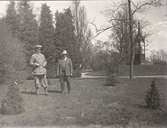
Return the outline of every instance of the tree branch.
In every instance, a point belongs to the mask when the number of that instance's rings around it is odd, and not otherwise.
[[[108,20],[111,21],[124,21],[124,22],[128,20],[126,19],[113,18],[113,19]]]
[[[138,10],[139,10],[146,6],[159,5],[160,5],[160,0],[151,0],[151,1],[143,3],[144,4],[139,4],[137,5],[133,3],[135,2],[132,2],[135,7],[135,9],[132,13],[133,16]]]
[[[143,3],[144,4],[135,4],[132,0],[132,4],[135,6],[135,10],[132,12],[132,16],[133,15],[139,10],[146,6],[156,5],[156,4],[160,2],[160,0],[151,0],[151,1]],[[91,40],[95,38],[105,31],[110,29],[114,27],[112,26],[110,26],[102,29],[98,29],[96,25],[95,24],[91,22],[90,24],[94,26],[96,31],[96,35],[92,37],[92,39]],[[128,20],[126,19],[113,18],[108,21],[121,21],[128,22]],[[121,4],[116,10],[117,10],[123,5],[125,4]]]
[[[95,29],[97,33],[98,29],[96,25],[92,22],[90,22],[88,23],[92,25],[96,28]]]
[[[95,38],[105,31],[110,29],[114,26],[110,26],[102,29],[98,29],[96,25],[94,23],[90,22],[89,24],[90,24],[94,26],[96,31],[96,35],[91,38],[90,40],[94,39]]]
[[[98,31],[94,37],[93,35],[93,38],[91,40],[98,36],[105,31],[110,29],[114,26],[109,26],[109,27],[99,30]]]

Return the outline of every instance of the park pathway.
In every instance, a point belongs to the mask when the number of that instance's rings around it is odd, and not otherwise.
[[[107,78],[107,76],[105,75],[89,75],[89,73],[85,72],[86,73],[82,73],[81,78],[86,79],[101,79],[99,78],[103,79],[101,78]],[[135,76],[134,74],[133,78],[160,78],[167,79],[167,75],[148,75],[150,76],[146,75],[140,76],[142,75]],[[127,79],[130,77],[128,76],[118,76],[118,78],[122,78]]]

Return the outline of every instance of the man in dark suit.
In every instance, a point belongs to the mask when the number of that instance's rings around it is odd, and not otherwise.
[[[62,57],[58,62],[57,72],[57,76],[59,76],[61,86],[61,90],[62,94],[64,91],[65,83],[66,81],[68,92],[69,94],[71,89],[70,80],[71,75],[72,77],[73,67],[71,59],[67,56],[67,52],[65,49],[62,53]]]

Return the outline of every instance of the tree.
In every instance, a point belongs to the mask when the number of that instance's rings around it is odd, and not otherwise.
[[[35,21],[35,16],[32,11],[32,9],[30,5],[28,0],[22,0],[24,1],[20,1],[19,4],[18,14],[19,16],[19,32],[18,36],[21,41],[21,43],[22,41],[26,50],[26,56],[28,57],[27,59],[27,61],[32,53],[32,51],[34,47],[34,45],[38,43],[38,27],[36,19]]]
[[[149,58],[153,65],[154,64],[159,64],[160,65],[167,64],[167,52],[161,49],[162,50],[154,51],[156,50],[151,51],[151,54]]]
[[[0,83],[3,82],[13,82],[16,80],[25,80],[28,75],[28,74],[25,70],[26,65],[26,61],[25,57],[23,44],[15,37],[14,38],[8,26],[5,22],[0,20],[0,47],[1,45],[0,50]]]
[[[91,30],[88,30],[87,34],[86,35],[84,43],[83,43],[81,48],[82,62],[82,67],[85,68],[89,67],[91,63],[91,59],[93,54],[92,52],[93,44],[91,42],[90,38],[92,37],[92,33]]]
[[[133,40],[133,26],[132,19],[133,21],[133,16],[137,10],[139,10],[143,7],[147,6],[148,5],[156,5],[160,3],[160,0],[151,0],[148,2],[143,3],[139,5],[133,4],[136,6],[134,10],[131,9],[131,3],[134,1],[128,0],[129,19],[128,23],[129,21],[129,31],[130,47],[130,71],[129,76],[131,80],[133,77],[133,67],[135,54],[135,50],[136,44]]]
[[[48,62],[52,62],[52,60],[54,60],[55,51],[54,40],[54,30],[52,16],[49,6],[48,6],[45,4],[43,4],[41,8],[40,20],[39,31],[39,41],[41,45],[42,43],[43,47],[43,51],[46,56],[46,57],[48,61]]]
[[[79,61],[78,51],[79,47],[78,48],[76,37],[74,32],[75,28],[73,24],[73,19],[70,8],[66,8],[68,9],[65,9],[63,13],[56,12],[55,17],[56,17],[56,21],[55,38],[55,45],[58,53],[59,53],[64,49],[66,49],[69,53],[71,57],[74,64],[74,68],[78,68],[76,67],[78,66],[80,62]]]
[[[116,19],[120,19],[118,20],[111,21],[112,26],[113,26],[111,30],[112,30],[111,32],[111,36],[110,37],[112,41],[113,39],[113,45],[119,53],[120,62],[123,63],[129,63],[129,47],[130,47],[128,35],[129,35],[129,28],[127,20],[128,18],[128,12],[127,5],[124,5],[120,10],[116,12],[115,17]]]
[[[91,31],[88,27],[88,22],[87,18],[86,11],[85,7],[80,5],[80,0],[73,0],[72,9],[71,8],[72,12],[72,13],[74,20],[75,32],[77,39],[77,44],[79,48],[78,51],[78,53],[80,53],[79,57],[83,59],[79,61],[81,61],[83,65],[89,64],[89,60],[90,61],[88,56],[91,56],[88,51],[90,51],[91,39],[92,35]],[[86,53],[88,54],[85,54]]]
[[[56,27],[54,33],[55,31],[54,36],[54,43],[56,47],[56,54],[57,52],[56,56],[57,54],[56,59],[57,61],[59,57],[61,52],[65,47],[64,44],[65,46],[64,42],[63,37],[62,33],[63,34],[66,29],[65,30],[63,23],[64,25],[63,20],[63,18],[64,16],[62,12],[60,12],[56,11],[55,15],[55,19],[56,23],[55,25]]]
[[[119,34],[121,33],[119,40],[119,41],[124,42],[123,38],[121,37],[125,37],[123,36],[124,30],[123,23],[120,22],[123,22],[124,22],[124,21],[128,23],[127,25],[128,27],[128,35],[125,35],[127,36],[129,41],[128,40],[129,44],[129,48],[128,50],[130,51],[129,55],[130,61],[129,59],[130,67],[130,71],[129,75],[131,80],[133,76],[133,68],[135,52],[136,43],[134,41],[134,37],[137,35],[134,35],[134,30],[135,32],[134,26],[133,17],[137,11],[141,10],[143,8],[148,5],[150,6],[154,5],[155,6],[159,5],[161,1],[159,0],[152,0],[136,3],[135,4],[132,0],[128,0],[127,2],[128,12],[128,17],[125,19],[121,17],[121,19],[118,18],[114,16],[115,12],[119,12],[119,8],[123,6],[121,5],[127,5],[123,3],[124,4],[119,5],[119,7],[115,10],[111,12],[113,12],[112,19],[111,17],[110,21],[114,21],[119,22],[121,23],[121,26],[123,27],[120,27],[121,29],[118,30],[121,30],[117,33],[115,34]],[[108,27],[107,29],[103,29],[106,30],[110,29],[113,27]],[[132,9],[132,5],[133,3],[133,7]],[[119,26],[115,26],[118,27],[119,29],[119,27]],[[127,45],[126,43],[125,47]],[[120,50],[122,50],[121,48]],[[126,10],[125,11],[126,13]]]
[[[10,1],[10,4],[9,2],[6,14],[5,21],[9,26],[12,33],[12,34],[16,36],[18,32],[19,22],[18,16],[16,12],[15,3],[14,1]]]
[[[116,73],[118,70],[119,53],[110,46],[110,42],[105,42],[98,40],[97,41],[93,48],[92,61],[91,65],[92,69],[97,70],[104,70],[108,73]]]
[[[133,26],[132,19],[133,21],[131,6],[131,0],[128,0],[128,8],[129,12],[128,10],[129,14],[129,21],[128,19],[129,25],[129,35],[130,49],[130,71],[129,76],[131,80],[133,76],[133,71],[134,57],[134,53],[135,55],[134,50],[133,35]]]

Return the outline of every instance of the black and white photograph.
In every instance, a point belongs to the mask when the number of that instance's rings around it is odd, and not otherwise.
[[[0,127],[3,128],[167,128],[167,0],[2,0],[0,3]]]

